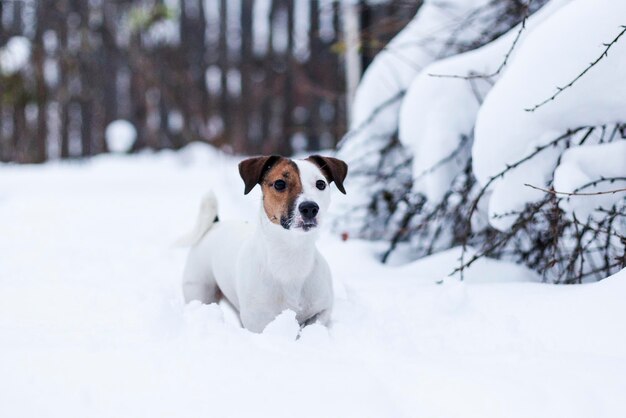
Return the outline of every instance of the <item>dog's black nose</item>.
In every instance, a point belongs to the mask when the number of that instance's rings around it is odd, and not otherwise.
[[[313,219],[317,214],[319,210],[319,206],[314,202],[308,201],[300,204],[298,208],[303,218],[307,220]]]

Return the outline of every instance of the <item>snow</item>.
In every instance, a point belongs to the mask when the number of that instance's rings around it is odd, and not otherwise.
[[[180,26],[178,22],[170,18],[166,18],[152,23],[145,33],[143,38],[145,41],[147,46],[151,47],[157,45],[169,45],[176,46],[180,44]]]
[[[343,142],[341,152],[341,156],[350,162],[358,160],[369,154],[374,154],[383,146],[398,128],[398,116],[402,95],[413,79],[425,66],[436,59],[458,52],[455,48],[449,46],[450,36],[450,29],[460,22],[469,12],[487,4],[490,0],[456,0],[443,3],[435,1],[425,1],[412,20],[375,58],[368,68],[357,88],[352,106],[349,140]],[[474,25],[470,25],[457,33],[459,41],[466,39],[475,39],[481,36],[485,22],[477,21]],[[367,130],[362,129],[367,124]]]
[[[400,73],[403,77],[395,77],[397,88],[389,90],[377,68],[395,63],[382,52],[359,86],[364,105],[359,104],[359,94],[355,102],[357,120],[372,112],[371,106],[385,99],[382,88],[394,93],[407,88],[396,119],[396,108],[383,111],[372,127],[359,134],[366,140],[353,139],[342,150],[342,154],[357,161],[362,155],[373,154],[383,130],[390,135],[397,123],[399,140],[413,156],[413,192],[425,195],[431,204],[436,205],[446,194],[471,157],[473,173],[482,187],[492,178],[544,145],[577,128],[621,123],[626,112],[626,88],[621,79],[626,67],[626,41],[616,42],[605,57],[555,99],[532,111],[527,110],[557,92],[558,86],[565,86],[602,54],[610,43],[624,28],[622,18],[626,13],[626,3],[603,0],[599,3],[591,0],[553,0],[530,16],[521,32],[519,25],[493,41],[479,48],[445,58],[422,59],[426,49],[420,49],[425,35],[412,31],[412,25],[422,19],[419,13],[411,24],[392,41],[391,46],[401,43],[412,45],[411,56],[423,65]],[[626,156],[620,144],[609,154],[610,145],[600,149],[585,162],[585,174],[574,162],[561,157],[577,153],[573,149],[566,151],[567,146],[578,146],[586,130],[575,133],[568,145],[564,139],[494,181],[485,195],[490,224],[505,232],[515,221],[515,217],[495,216],[522,210],[528,204],[545,198],[545,192],[527,186],[549,187],[554,181],[571,191],[569,176],[579,176],[587,182],[604,177],[626,177]],[[575,201],[581,216],[587,217],[598,207],[609,208],[623,196],[618,194],[583,198],[562,199],[561,207],[571,214]],[[584,145],[593,146],[604,141],[594,133]],[[480,75],[489,75],[468,80],[460,77]],[[371,188],[358,185],[359,189],[371,192]],[[452,26],[460,24],[457,20],[449,22]],[[592,147],[578,153],[592,152]],[[568,167],[559,168],[559,161]]]
[[[488,0],[456,0],[443,5],[435,1],[426,1],[418,11],[416,16],[389,44],[375,59],[364,76],[357,90],[354,105],[352,126],[357,128],[365,121],[380,104],[389,100],[405,89],[418,72],[427,64],[433,60],[446,54],[444,47],[450,36],[449,28],[469,11],[487,4]],[[397,112],[388,111],[389,125],[393,133],[397,125]],[[481,27],[472,27],[465,36],[477,38],[480,34]],[[377,124],[381,128],[386,124]]]
[[[378,54],[365,73],[357,89],[351,113],[350,130],[340,144],[338,155],[350,164],[357,176],[352,176],[348,183],[356,192],[356,197],[342,211],[346,213],[362,210],[378,200],[381,190],[400,195],[410,179],[406,179],[410,174],[404,167],[412,155],[413,192],[425,195],[431,207],[435,207],[447,193],[453,180],[466,165],[470,157],[475,121],[484,97],[497,77],[468,81],[460,79],[431,77],[431,74],[493,73],[497,70],[519,30],[511,27],[520,17],[520,11],[513,12],[510,2],[497,0],[457,0],[441,2],[433,0],[424,2],[411,22]],[[555,0],[544,6],[546,0],[540,0],[528,5],[531,11],[541,10],[526,23],[533,27],[569,0]],[[385,235],[367,226],[367,221],[352,217],[353,224],[345,229],[363,236],[370,234]],[[395,173],[393,181],[371,181],[377,171],[383,178],[390,172]],[[397,131],[402,147],[395,145],[394,138]]]
[[[294,341],[298,336],[300,329],[299,325],[296,319],[296,312],[289,310],[285,310],[276,317],[274,321],[267,325],[263,331],[263,335],[282,337],[288,340]]]
[[[31,53],[31,43],[29,39],[23,36],[12,36],[0,50],[0,73],[9,76],[21,71],[27,64]]]
[[[556,191],[563,193],[597,193],[626,188],[626,161],[626,140],[616,142],[572,148],[565,151],[554,174],[554,186]],[[584,220],[594,216],[598,221],[606,215],[595,212],[596,208],[610,208],[624,198],[624,192],[621,193],[608,193],[591,196],[587,195],[579,196],[567,196],[559,202],[559,206],[567,214]],[[589,184],[602,178],[620,178],[624,179],[611,182],[601,182],[594,186]]]
[[[381,150],[385,148],[398,129],[398,121],[403,95],[415,77],[425,66],[434,61],[470,48],[469,45],[498,26],[488,11],[491,0],[456,0],[443,2],[425,1],[409,24],[392,39],[387,46],[378,53],[365,72],[356,90],[351,108],[350,129],[340,144],[338,156],[343,159],[356,171],[368,171],[372,167],[377,167],[381,158]],[[366,176],[353,176],[348,182],[354,190],[355,198],[341,211],[348,212],[366,206],[370,196],[383,186],[379,184],[371,185],[371,179]],[[473,22],[469,25],[460,25],[469,16]],[[355,226],[360,222],[354,221],[355,225],[347,228],[354,231],[359,229]]]
[[[607,0],[573,0],[527,34],[505,72],[488,94],[477,115],[474,142],[472,152],[474,173],[481,184],[486,184],[490,178],[505,169],[508,164],[512,164],[533,152],[538,147],[556,139],[569,129],[621,122],[626,111],[626,88],[622,75],[626,70],[626,42],[621,41],[614,44],[607,55],[570,87],[564,90],[558,97],[533,111],[527,111],[551,96],[560,87],[567,85],[605,51],[606,47],[623,29],[626,3]],[[536,159],[513,170],[494,184],[489,207],[490,215],[518,210],[526,203],[540,199],[544,194],[523,185],[528,182],[540,187],[547,186],[565,144],[560,144],[551,151],[546,152],[541,161]],[[509,226],[505,218],[491,221],[496,228],[505,229]],[[624,154],[607,156],[621,162]]]
[[[529,18],[526,24],[526,29],[520,32],[520,24],[494,41],[480,48],[437,61],[427,66],[411,81],[401,105],[399,117],[399,140],[413,153],[413,191],[425,194],[431,202],[438,203],[450,188],[453,180],[465,165],[470,155],[472,134],[477,114],[484,98],[499,75],[498,71],[517,36],[520,35],[517,42],[523,42],[525,35],[541,22],[565,4],[569,0],[552,1]],[[474,76],[477,75],[492,75],[491,77],[471,79],[455,78],[448,76]],[[511,56],[516,54],[513,48]]]
[[[212,187],[220,200],[220,217],[254,220],[260,195],[243,196],[235,159],[198,143],[177,152],[166,151],[128,156],[106,155],[84,162],[53,163],[37,166],[0,165],[0,378],[0,416],[183,417],[211,416],[396,417],[625,417],[623,394],[626,387],[626,334],[623,295],[626,290],[626,270],[599,283],[574,286],[557,286],[538,283],[535,275],[524,268],[493,260],[479,260],[466,273],[466,281],[444,278],[458,262],[458,248],[408,264],[390,267],[376,261],[382,245],[355,240],[344,241],[325,231],[318,245],[334,272],[336,300],[331,328],[316,325],[303,329],[298,340],[293,313],[286,310],[260,336],[241,329],[227,305],[183,304],[180,283],[186,251],[171,244],[194,223],[200,197]]]
[[[108,125],[105,131],[105,136],[108,148],[110,152],[119,153],[125,153],[130,151],[136,139],[137,135],[136,129],[132,123],[126,120],[119,119],[112,122]]]

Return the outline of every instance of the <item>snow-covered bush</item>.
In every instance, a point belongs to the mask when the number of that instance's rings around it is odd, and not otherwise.
[[[351,190],[363,191],[352,198],[344,210],[351,215],[342,221],[342,225],[353,233],[371,238],[391,238],[393,233],[389,227],[397,208],[406,206],[405,197],[407,190],[411,188],[411,153],[402,146],[397,136],[401,103],[412,81],[431,63],[437,60],[479,47],[496,39],[520,22],[529,12],[524,2],[504,0],[455,0],[443,2],[427,0],[423,4],[412,21],[377,56],[365,73],[356,93],[352,113],[350,130],[340,144],[339,154],[351,167]],[[531,6],[531,11],[538,8],[547,0],[536,0]]]
[[[461,260],[460,270],[481,256],[510,257],[539,270],[549,281],[566,282],[605,277],[626,265],[626,154],[625,144],[626,94],[623,76],[626,69],[626,40],[620,42],[625,31],[626,4],[607,0],[552,0],[534,14],[523,8],[522,22],[509,17],[508,32],[468,52],[450,50],[457,55],[435,61],[415,72],[398,107],[371,110],[369,118],[356,114],[355,121],[368,121],[375,127],[357,126],[346,138],[342,152],[350,156],[382,150],[363,164],[357,159],[355,183],[368,184],[359,203],[362,208],[361,236],[387,239],[392,243],[385,259],[400,241],[409,241],[416,258],[453,245],[474,246],[478,250],[473,257]],[[483,6],[505,21],[495,1]],[[414,34],[403,41],[420,44],[423,39]],[[458,22],[445,32],[454,34],[456,25],[465,26]],[[389,139],[397,129],[399,141]],[[386,112],[386,118],[380,123],[375,119]],[[419,12],[411,25],[420,23]],[[365,75],[362,88],[369,89]]]

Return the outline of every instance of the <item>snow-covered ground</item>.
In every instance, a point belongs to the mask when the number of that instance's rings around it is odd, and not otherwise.
[[[375,260],[377,245],[354,240],[342,241],[327,231],[318,244],[334,271],[336,302],[332,327],[310,326],[296,339],[297,326],[287,311],[260,336],[241,329],[225,306],[183,305],[179,284],[186,251],[171,244],[193,224],[201,196],[212,187],[220,198],[221,218],[255,218],[260,194],[245,195],[233,159],[197,144],[182,151],[134,156],[103,156],[87,162],[53,163],[40,166],[0,166],[0,417],[198,417],[261,416],[284,417],[569,417],[626,417],[626,303],[626,271],[594,285],[558,286],[537,283],[535,275],[522,268],[495,261],[482,261],[469,271],[463,284],[450,278],[436,285],[455,265],[460,251],[454,249],[404,266],[384,267]]]

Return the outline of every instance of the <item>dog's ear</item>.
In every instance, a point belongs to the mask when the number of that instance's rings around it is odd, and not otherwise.
[[[248,194],[257,184],[260,184],[265,174],[281,157],[276,155],[270,156],[262,156],[249,158],[240,162],[239,165],[239,172],[245,184],[244,194]]]
[[[338,190],[339,190],[344,194],[346,194],[343,184],[348,172],[348,167],[346,163],[340,159],[317,155],[313,155],[305,159],[317,165],[330,183],[334,181]]]

